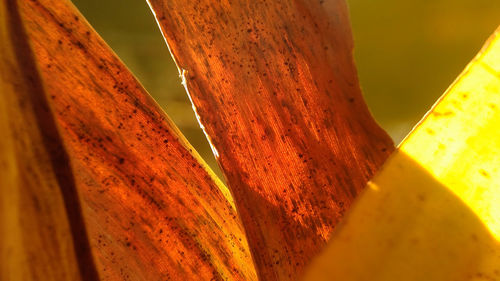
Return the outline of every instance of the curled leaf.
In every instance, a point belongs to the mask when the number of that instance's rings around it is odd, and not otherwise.
[[[322,1],[211,1],[148,0],[153,10],[181,73],[201,124],[213,146],[214,151],[225,174],[246,230],[259,275],[264,280],[295,280],[304,266],[325,244],[332,230],[352,201],[393,149],[392,141],[374,121],[363,101],[352,56],[352,41],[345,1],[327,1],[327,10],[322,5]]]

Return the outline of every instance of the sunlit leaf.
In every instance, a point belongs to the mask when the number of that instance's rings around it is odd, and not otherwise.
[[[214,151],[225,174],[244,224],[258,273],[265,280],[294,280],[308,261],[326,242],[332,230],[352,201],[393,149],[392,142],[373,120],[362,98],[352,56],[352,41],[345,2],[339,1],[213,1],[148,0],[153,10],[178,66],[199,118],[213,146]]]
[[[423,120],[406,139],[369,185],[332,239],[330,245],[313,266],[306,280],[342,280],[346,281],[369,280],[377,281],[406,280],[426,280],[430,281],[457,280],[500,280],[500,65],[500,29],[498,29],[483,49]]]
[[[59,127],[62,141],[67,148],[67,153],[71,161],[71,169],[82,204],[83,214],[99,277],[104,280],[256,280],[255,273],[245,237],[229,194],[158,106],[69,1],[51,0],[34,0],[30,1],[6,1],[18,4],[21,17],[19,24],[23,24],[34,51],[34,58],[40,68],[40,80],[45,84],[47,103],[53,108],[54,116],[32,116],[28,121],[46,122],[47,118],[53,118]],[[34,181],[33,175],[21,174],[20,179]],[[6,115],[2,110],[2,118],[9,120],[18,115]],[[24,161],[38,161],[36,157],[24,157]],[[25,173],[25,167],[19,167],[19,173]],[[36,134],[28,127],[26,134]],[[50,164],[47,169],[60,169]],[[73,278],[60,278],[57,280],[76,280]],[[12,106],[7,98],[5,107]],[[47,244],[47,251],[51,251],[51,245]]]

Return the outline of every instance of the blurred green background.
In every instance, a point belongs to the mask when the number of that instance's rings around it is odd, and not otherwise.
[[[484,42],[500,23],[500,0],[348,0],[355,42],[355,57],[364,94],[371,111],[383,128],[387,130],[397,144],[404,137],[453,81],[480,49]],[[220,176],[220,172],[203,133],[200,129],[173,62],[152,14],[144,0],[72,0],[94,27],[138,78],[149,92],[168,114],[208,163]]]

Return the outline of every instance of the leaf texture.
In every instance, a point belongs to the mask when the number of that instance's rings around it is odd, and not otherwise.
[[[352,40],[345,1],[328,1],[326,10],[320,1],[210,1],[148,0],[156,17],[179,69],[198,116],[224,172],[244,224],[255,263],[261,280],[295,280],[306,263],[325,245],[330,233],[356,196],[394,148],[392,141],[375,123],[363,100],[352,56]]]
[[[20,14],[41,72],[41,79],[45,84],[48,102],[54,111],[54,118],[61,131],[61,137],[67,149],[76,186],[81,198],[83,213],[99,277],[103,280],[233,280],[257,280],[243,230],[235,211],[231,196],[149,95],[69,1],[49,0],[18,1]]]
[[[462,280],[500,280],[500,72],[500,27],[481,51],[421,122],[408,136],[374,179],[346,217],[324,252],[314,263],[305,280],[383,281],[400,280],[427,280],[431,281]]]

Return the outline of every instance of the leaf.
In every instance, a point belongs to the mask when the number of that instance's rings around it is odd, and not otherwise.
[[[90,254],[89,242],[84,228],[81,211],[68,158],[50,108],[45,97],[45,90],[39,76],[38,69],[28,42],[15,1],[0,1],[0,131],[3,135],[0,139],[0,241],[0,280],[97,280],[96,270]]]
[[[352,201],[393,149],[393,143],[374,121],[363,101],[352,56],[352,41],[345,2],[332,0],[325,11],[320,1],[212,1],[148,0],[153,10],[180,71],[202,126],[213,146],[214,151],[226,176],[244,225],[258,273],[262,280],[295,280],[304,266],[325,244],[332,230]]]
[[[17,1],[21,17],[34,52],[34,58],[39,65],[49,104],[53,108],[55,121],[60,128],[60,135],[69,155],[75,185],[80,196],[84,219],[100,279],[107,280],[176,280],[189,278],[195,280],[257,280],[242,227],[237,217],[231,196],[172,123],[129,71],[89,25],[69,1],[48,0]]]
[[[422,121],[406,139],[369,185],[332,239],[328,247],[311,268],[306,280],[375,280],[389,281],[394,280],[500,280],[500,272],[500,159],[500,27],[482,50]]]

